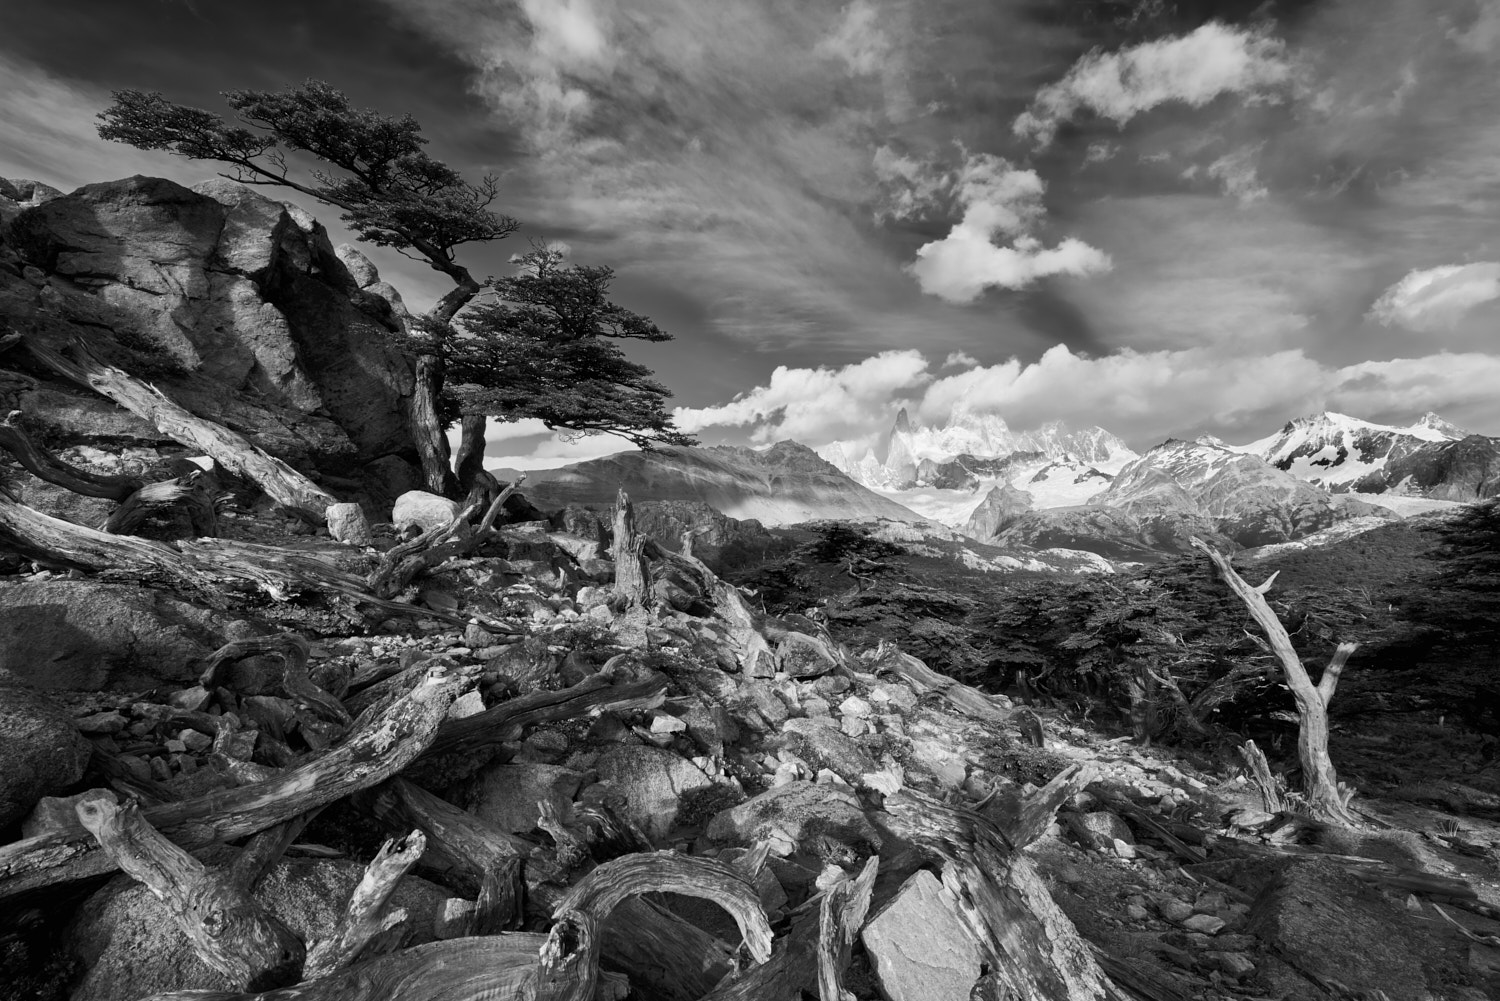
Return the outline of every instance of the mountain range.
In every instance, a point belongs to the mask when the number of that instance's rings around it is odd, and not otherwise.
[[[735,518],[750,518],[772,526],[824,519],[911,524],[931,538],[954,538],[948,528],[995,551],[1048,562],[1077,560],[1068,554],[1091,553],[1109,560],[1142,561],[1185,550],[1194,535],[1230,550],[1285,544],[1311,537],[1329,538],[1411,513],[1500,494],[1500,439],[1471,434],[1430,412],[1407,427],[1375,424],[1332,412],[1295,419],[1274,434],[1240,446],[1205,436],[1193,441],[1170,439],[1141,455],[1102,427],[1073,430],[1058,421],[1030,431],[1013,431],[1000,416],[958,409],[943,427],[923,426],[901,409],[878,449],[852,441],[836,441],[815,450],[790,440],[762,449],[728,446],[626,453],[533,474],[527,490],[541,503],[607,506],[622,485],[634,498],[699,501]]]

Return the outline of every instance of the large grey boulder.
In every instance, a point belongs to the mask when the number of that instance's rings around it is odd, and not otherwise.
[[[77,731],[70,716],[39,692],[13,684],[0,684],[0,833],[21,820],[41,798],[55,794],[81,779],[91,752],[91,746]]]
[[[136,692],[165,683],[184,683],[195,677],[204,658],[224,642],[254,634],[255,628],[141,586],[67,580],[51,580],[0,584],[0,684],[22,682],[41,689]]]
[[[72,997],[74,1001],[128,1001],[171,990],[229,990],[237,987],[197,958],[167,905],[157,899],[142,885],[122,876],[115,879],[85,902],[67,933],[67,947],[85,971]],[[349,860],[283,860],[259,883],[254,896],[307,942],[331,933],[365,867]],[[435,923],[448,893],[425,881],[408,875],[397,887],[390,906],[406,908],[411,916],[412,945],[432,940]]]
[[[611,785],[620,814],[638,826],[655,842],[665,838],[675,826],[682,811],[684,798],[711,788],[715,782],[700,767],[670,751],[646,745],[622,745],[606,750],[594,765],[600,780]]]
[[[982,973],[983,955],[958,914],[958,901],[930,871],[919,870],[902,885],[893,900],[870,918],[860,933],[883,997],[893,1001],[952,1001],[967,998]]]

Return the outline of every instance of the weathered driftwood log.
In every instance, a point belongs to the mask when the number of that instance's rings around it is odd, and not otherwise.
[[[0,421],[0,449],[7,451],[29,472],[43,480],[81,495],[123,501],[146,485],[144,481],[136,477],[98,474],[66,462],[32,441],[12,420],[13,414],[4,421]]]
[[[373,938],[385,928],[386,907],[399,882],[420,858],[425,850],[425,836],[417,829],[400,840],[387,840],[367,867],[363,877],[353,890],[338,929],[331,936],[314,944],[308,953],[303,973],[303,980],[314,980],[331,975],[353,964]]]
[[[1009,720],[1010,716],[988,696],[976,689],[934,671],[917,658],[903,652],[894,644],[883,642],[879,645],[873,667],[876,673],[889,672],[906,682],[920,694],[932,692],[939,694],[957,710],[977,720],[999,725]]]
[[[154,387],[96,358],[81,340],[75,340],[68,346],[76,361],[34,340],[27,343],[33,358],[52,371],[98,393],[152,424],[158,431],[213,458],[217,463],[255,482],[273,500],[317,525],[324,523],[327,509],[338,500],[281,460],[269,455],[239,434],[190,412]]]
[[[1250,777],[1260,793],[1265,811],[1272,814],[1280,813],[1286,808],[1280,791],[1264,754],[1253,740],[1247,740],[1238,750],[1241,757],[1250,773]]]
[[[249,894],[249,887],[238,883],[222,871],[209,868],[151,827],[133,803],[120,808],[112,795],[98,790],[76,804],[78,818],[114,864],[145,885],[158,898],[168,904],[170,913],[202,960],[248,990],[262,990],[297,982],[302,969],[305,948],[299,938]]]
[[[486,871],[519,858],[526,887],[526,909],[530,916],[545,919],[556,913],[567,890],[555,862],[532,843],[499,830],[400,777],[355,797],[355,804],[371,813],[386,830],[401,831],[417,827],[427,835],[427,850],[421,864],[441,880],[469,896],[480,891]],[[733,970],[731,946],[654,903],[637,897],[621,901],[605,925],[602,943],[603,959],[638,983],[673,1001],[697,1001]],[[812,944],[817,942],[814,922]]]
[[[1050,896],[1025,854],[1013,851],[996,825],[974,811],[953,809],[932,798],[908,789],[884,800],[889,816],[880,819],[893,831],[943,861],[942,882],[954,901],[956,912],[979,947],[1002,995],[1021,1001],[1102,1001],[1122,997],[1096,963],[1090,948]]]
[[[453,700],[475,680],[473,670],[433,671],[406,696],[376,715],[361,720],[342,742],[317,758],[281,772],[261,783],[222,790],[197,798],[162,804],[143,813],[146,821],[179,847],[192,848],[244,837],[381,782],[405,769],[428,747]],[[107,873],[117,867],[83,828],[75,827],[0,846],[0,900],[41,887]]]
[[[180,508],[187,512],[194,537],[212,537],[218,535],[218,522],[209,480],[200,469],[177,479],[145,485],[125,499],[121,505],[109,515],[102,527],[103,532],[115,535],[133,535],[135,530],[150,517],[160,512]]]
[[[853,943],[858,936],[868,914],[879,861],[877,856],[871,856],[858,876],[852,879],[846,876],[824,890],[819,909],[818,977],[820,1001],[848,1001],[854,997],[843,988],[843,975],[850,961]]]
[[[1246,606],[1252,617],[1264,632],[1282,668],[1283,674],[1296,702],[1299,720],[1299,756],[1303,771],[1304,793],[1309,812],[1317,819],[1346,826],[1357,826],[1358,822],[1349,806],[1350,793],[1341,788],[1328,749],[1328,704],[1334,695],[1341,673],[1357,645],[1353,643],[1341,643],[1318,683],[1313,684],[1284,626],[1265,598],[1277,575],[1273,574],[1259,586],[1251,586],[1235,571],[1227,558],[1196,537],[1190,543],[1209,557],[1225,582]]]
[[[365,590],[365,580],[315,556],[272,546],[215,539],[179,540],[171,543],[107,534],[42,514],[0,493],[0,551],[8,551],[50,566],[150,579],[165,579],[198,591],[258,590],[281,602],[305,590],[335,594],[360,605],[399,615],[431,618],[462,626],[475,618],[490,632],[508,636],[519,632],[513,625],[485,616],[455,614],[380,598]]]

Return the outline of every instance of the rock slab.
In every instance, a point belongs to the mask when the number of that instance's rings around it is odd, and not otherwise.
[[[9,685],[0,687],[0,832],[24,818],[40,800],[65,788],[82,778],[92,747],[77,731],[69,715],[39,692],[24,687]]]
[[[981,952],[955,911],[956,903],[930,871],[919,870],[905,882],[892,901],[869,920],[860,934],[883,996],[890,1001],[950,1001],[967,998],[981,974]]]

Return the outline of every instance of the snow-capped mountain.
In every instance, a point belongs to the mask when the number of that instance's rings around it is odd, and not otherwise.
[[[1230,446],[1233,450],[1261,457],[1278,468],[1337,493],[1394,494],[1454,501],[1475,501],[1500,492],[1500,439],[1473,434],[1430,412],[1406,427],[1376,424],[1338,413],[1327,412],[1290,421],[1277,433],[1242,446]]]
[[[982,480],[998,478],[1002,473],[994,464],[1020,453],[1033,453],[1035,459],[1064,461],[1110,474],[1138,456],[1122,440],[1099,426],[1074,431],[1061,422],[1051,422],[1031,431],[1013,431],[999,415],[979,412],[958,405],[942,427],[931,427],[912,421],[904,408],[897,413],[883,461],[870,448],[847,441],[836,441],[817,449],[819,455],[855,480],[872,489],[888,491],[928,487],[951,489],[976,489]]]

